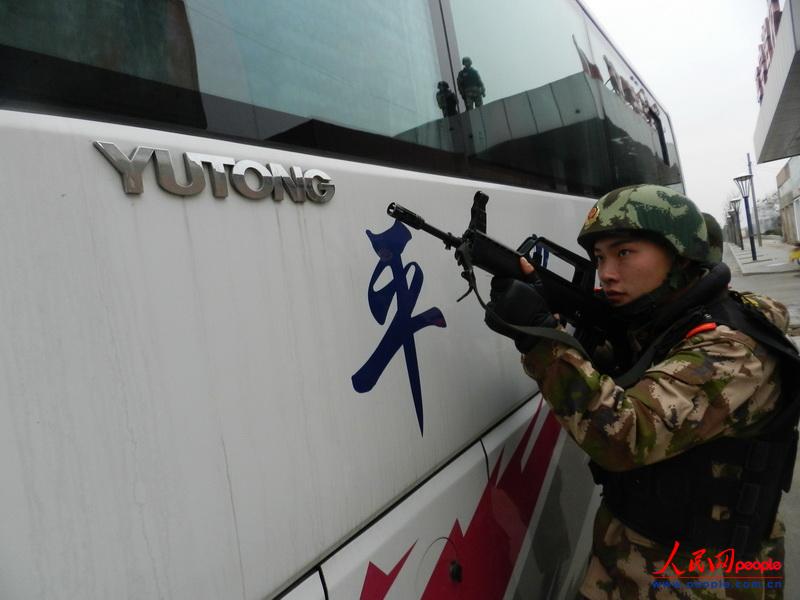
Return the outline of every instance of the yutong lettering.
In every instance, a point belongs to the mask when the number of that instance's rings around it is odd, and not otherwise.
[[[208,171],[212,193],[215,198],[226,198],[229,191],[229,182],[240,195],[250,200],[260,200],[271,196],[277,201],[283,199],[287,193],[294,202],[301,203],[307,199],[312,202],[323,203],[330,201],[335,192],[335,186],[328,175],[317,169],[310,169],[303,172],[300,167],[291,166],[288,171],[281,165],[276,163],[263,164],[252,160],[236,160],[231,157],[185,152],[183,158],[186,176],[186,184],[178,183],[171,155],[169,150],[139,146],[127,157],[114,143],[95,141],[94,145],[99,151],[121,175],[125,194],[143,194],[142,174],[148,163],[154,158],[157,181],[160,187],[170,193],[181,196],[191,196],[199,194],[206,188],[205,167]]]

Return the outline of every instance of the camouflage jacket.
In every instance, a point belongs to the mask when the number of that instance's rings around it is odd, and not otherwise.
[[[525,371],[537,381],[544,397],[562,425],[595,462],[609,470],[627,470],[667,459],[718,436],[737,436],[762,422],[775,407],[780,394],[780,382],[776,359],[747,335],[721,325],[715,329],[699,333],[683,340],[660,362],[651,366],[640,380],[626,389],[619,387],[612,378],[597,371],[590,360],[576,350],[549,340],[542,340],[522,358]],[[589,598],[625,598],[674,597],[665,588],[655,595],[653,572],[663,566],[672,551],[628,529],[602,506],[596,519],[592,559],[581,592]],[[771,321],[784,331],[788,329],[788,312],[784,306],[767,298],[745,294]],[[703,595],[694,596],[692,590],[682,589],[680,597],[739,597],[748,598],[781,597],[757,594],[725,596],[732,590],[719,590],[719,596],[703,589]],[[763,551],[771,556],[780,555],[780,523],[773,534],[776,540]]]

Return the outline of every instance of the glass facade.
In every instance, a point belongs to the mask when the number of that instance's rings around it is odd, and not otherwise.
[[[800,242],[800,156],[789,159],[779,174],[779,184],[778,188],[780,212],[784,239],[789,242]]]
[[[509,0],[495,11],[479,0],[410,0],[401,3],[379,0],[316,1],[196,0],[78,0],[67,3],[34,0],[0,8],[0,67],[8,74],[0,98],[7,107],[43,105],[67,114],[88,112],[99,118],[193,131],[269,145],[341,155],[359,160],[592,197],[622,185],[645,182],[681,187],[681,175],[668,116],[574,0]]]

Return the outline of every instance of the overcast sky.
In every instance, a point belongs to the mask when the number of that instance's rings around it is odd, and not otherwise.
[[[775,176],[787,159],[756,165],[753,137],[759,108],[756,98],[755,74],[762,23],[767,14],[767,0],[581,0],[670,115],[674,129],[688,196],[704,210],[721,219],[727,195],[737,190],[731,178],[747,170],[746,153],[750,153],[757,197],[777,190]]]

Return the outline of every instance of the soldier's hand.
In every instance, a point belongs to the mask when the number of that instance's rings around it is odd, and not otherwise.
[[[534,345],[538,339],[518,331],[508,325],[543,327],[555,327],[558,323],[550,312],[544,299],[532,285],[508,278],[494,277],[492,281],[490,298],[485,315],[485,322],[489,328],[512,339],[520,352],[527,353]]]

